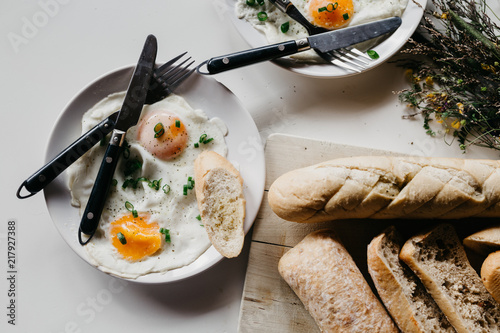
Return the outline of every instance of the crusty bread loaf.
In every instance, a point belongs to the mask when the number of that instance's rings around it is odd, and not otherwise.
[[[500,250],[500,225],[491,227],[475,233],[467,237],[463,241],[464,245],[478,253],[485,255],[487,255],[495,251]]]
[[[441,224],[430,231],[410,238],[404,245],[400,253],[400,257],[417,275],[457,332],[500,332],[500,306],[487,291],[478,275],[469,262],[463,247],[453,227],[448,224]]]
[[[371,156],[362,156],[336,159],[286,173],[277,179],[272,185],[269,191],[269,203],[273,211],[281,218],[297,222],[317,222],[335,219],[362,218],[386,219],[391,218],[461,218],[473,216],[491,217],[500,216],[500,161],[440,158]]]
[[[481,268],[481,278],[486,288],[490,293],[496,301],[500,303],[500,250],[490,254],[485,260]]]
[[[238,256],[242,249],[244,241],[245,200],[243,192],[243,180],[238,172],[230,162],[220,155],[212,151],[204,151],[196,159],[194,164],[195,180],[195,190],[202,223],[205,227],[211,242],[215,249],[224,256],[229,258]]]
[[[372,240],[368,246],[367,259],[369,272],[380,297],[385,306],[400,329],[403,333],[416,332],[420,333],[433,332],[456,332],[415,274],[405,265],[400,262],[399,255],[402,243],[400,236],[394,227],[390,227]]]
[[[278,269],[283,278],[298,296],[315,321],[322,332],[398,332],[397,328],[372,291],[351,257],[332,230],[320,230],[307,235],[300,243],[283,255],[279,262]]]

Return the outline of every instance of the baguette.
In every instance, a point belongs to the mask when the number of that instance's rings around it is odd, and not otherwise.
[[[298,222],[318,222],[338,219],[361,218],[388,219],[393,218],[439,218],[454,219],[474,216],[487,217],[500,217],[500,161],[442,158],[370,156],[336,159],[286,173],[277,179],[270,188],[268,199],[272,210],[280,217],[286,220]]]
[[[500,225],[488,228],[481,231],[475,233],[467,237],[463,241],[464,245],[478,253],[486,256],[492,252],[500,250]]]
[[[485,260],[481,268],[481,278],[486,288],[490,293],[496,301],[500,303],[500,251],[496,251],[498,252],[491,253]]]
[[[429,232],[412,237],[404,245],[400,253],[400,258],[415,272],[457,332],[500,332],[500,306],[487,291],[480,278],[469,262],[463,247],[453,227],[448,224],[441,224]]]
[[[431,332],[456,332],[415,274],[405,265],[400,263],[399,254],[402,242],[399,235],[394,227],[390,227],[372,240],[368,246],[367,259],[369,273],[383,303],[402,332],[420,333]]]
[[[210,240],[215,249],[222,255],[228,258],[235,257],[239,255],[242,249],[244,241],[245,200],[243,192],[243,180],[238,172],[230,162],[220,155],[212,151],[204,151],[196,159],[194,163],[195,185],[195,191],[200,214],[201,220],[208,234]]]
[[[300,299],[315,321],[322,332],[398,332],[391,318],[375,296],[351,257],[332,230],[320,230],[307,235],[300,243],[283,255],[279,262],[278,269],[280,274]]]

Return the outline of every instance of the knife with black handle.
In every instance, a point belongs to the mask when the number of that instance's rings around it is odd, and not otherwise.
[[[241,67],[273,59],[282,57],[312,49],[322,52],[329,52],[338,49],[347,47],[367,40],[375,38],[394,31],[400,26],[402,21],[399,16],[355,26],[317,34],[293,41],[289,41],[238,52],[222,56],[212,58],[206,61],[199,66],[198,71],[201,74],[215,74]],[[200,71],[203,65],[206,65],[207,72]]]
[[[81,245],[87,244],[93,236],[98,226],[101,216],[118,162],[127,131],[131,127],[137,124],[141,114],[144,103],[145,103],[150,81],[153,71],[157,50],[157,43],[156,39],[153,35],[149,35],[146,41],[128,88],[125,97],[123,104],[119,113],[107,148],[102,161],[89,198],[81,219],[80,226],[78,232],[78,238]],[[88,235],[87,239],[82,239],[82,234]]]

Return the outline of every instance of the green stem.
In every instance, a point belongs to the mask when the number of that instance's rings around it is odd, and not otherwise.
[[[498,59],[500,59],[500,48],[492,42],[481,33],[472,26],[466,22],[456,13],[453,10],[449,9],[449,13],[451,17],[457,28],[466,32],[481,42],[489,49],[493,52]]]

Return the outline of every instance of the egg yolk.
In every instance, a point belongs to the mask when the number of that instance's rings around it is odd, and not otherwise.
[[[111,223],[110,231],[112,244],[123,257],[125,259],[131,261],[136,261],[153,254],[161,247],[161,235],[159,231],[159,227],[157,223],[146,223],[147,216],[139,217],[134,218],[132,214],[128,214]]]
[[[154,156],[163,160],[168,160],[176,157],[181,154],[184,149],[187,145],[188,135],[185,125],[176,114],[163,110],[159,110],[154,112],[140,122],[138,129],[138,139],[141,145]]]
[[[317,26],[331,30],[339,28],[345,25],[350,21],[354,11],[353,8],[353,0],[309,0],[309,13],[313,21],[312,23]]]

